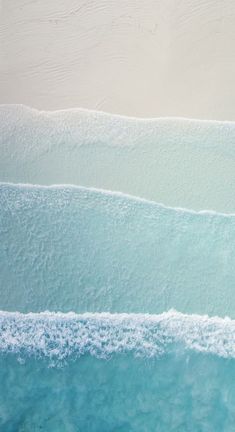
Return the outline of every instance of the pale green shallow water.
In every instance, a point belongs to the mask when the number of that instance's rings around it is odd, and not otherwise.
[[[235,213],[235,123],[170,118],[156,119],[136,119],[80,109],[50,112],[37,111],[21,105],[0,105],[0,180],[5,182],[43,184],[70,184],[119,191],[163,203],[168,206],[190,208],[196,210],[214,210],[220,212]]]

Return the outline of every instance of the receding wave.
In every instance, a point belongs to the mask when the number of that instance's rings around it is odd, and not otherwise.
[[[24,355],[64,359],[74,355],[79,356],[86,354],[100,358],[106,358],[118,353],[126,353],[131,352],[135,355],[148,357],[159,356],[172,350],[191,350],[215,355],[226,358],[235,358],[235,321],[228,318],[223,318],[194,315],[185,315],[174,311],[170,311],[159,315],[131,314],[88,313],[84,314],[66,313],[54,313],[50,312],[22,314],[17,312],[13,313],[1,311],[0,316],[0,352]]]
[[[139,199],[135,199],[124,195],[84,188],[64,186],[58,187],[21,186],[6,184],[0,184],[0,283],[1,309],[12,311],[17,310],[21,312],[39,312],[45,310],[61,310],[65,312],[72,310],[78,313],[93,312],[161,313],[172,308],[185,313],[194,313],[234,317],[235,303],[234,295],[235,265],[235,215],[228,216],[214,213],[198,213],[173,209]]]
[[[105,113],[79,109],[50,112],[39,111],[20,105],[0,105],[0,145],[1,153],[0,164],[1,180],[7,182],[41,184],[73,184],[119,191],[163,203],[168,206],[190,208],[197,210],[209,209],[224,213],[235,212],[234,198],[235,194],[235,172],[234,168],[235,154],[235,123],[170,118],[150,119],[141,119],[118,116]]]

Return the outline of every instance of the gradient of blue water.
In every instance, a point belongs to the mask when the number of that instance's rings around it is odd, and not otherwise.
[[[201,213],[179,210],[124,195],[78,187],[64,186],[49,187],[0,184],[0,426],[0,432],[195,432],[234,432],[235,416],[235,322],[231,320],[189,315],[195,313],[235,317],[234,281],[235,277],[235,214]],[[145,121],[74,110],[64,113],[39,113],[24,107],[0,107],[1,180],[45,184],[69,182],[127,192],[174,206],[180,205],[196,209],[212,208],[221,212],[234,212],[234,124],[167,119]],[[51,311],[102,312],[119,312],[120,315],[90,314],[9,314],[1,311],[38,312],[47,309]],[[137,312],[157,314],[173,307],[188,314],[130,315]]]

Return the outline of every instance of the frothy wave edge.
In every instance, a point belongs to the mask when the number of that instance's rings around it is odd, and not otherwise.
[[[180,349],[212,354],[225,358],[235,358],[235,321],[227,317],[223,318],[183,314],[172,310],[158,315],[136,314],[84,313],[84,314],[52,312],[31,313],[25,314],[17,312],[0,311],[0,353],[5,354],[13,353],[21,357],[29,357],[33,356],[59,360],[64,360],[72,356],[79,357],[86,354],[99,358],[108,358],[116,353],[125,353],[132,352],[134,356],[149,357],[157,357],[171,351],[172,347],[178,345]]]
[[[41,190],[56,190],[71,191],[75,190],[88,194],[93,194],[97,196],[99,195],[114,198],[124,199],[134,203],[141,203],[155,207],[179,213],[196,215],[200,216],[223,217],[227,218],[234,217],[235,213],[232,212],[228,213],[218,212],[214,210],[194,210],[189,208],[179,207],[174,207],[168,206],[160,202],[133,195],[119,191],[114,190],[110,190],[92,187],[88,187],[80,185],[68,184],[54,184],[46,185],[27,183],[20,183],[4,182],[0,181],[0,188],[6,188],[18,190]]]

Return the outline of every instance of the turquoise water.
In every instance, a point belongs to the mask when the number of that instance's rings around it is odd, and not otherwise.
[[[235,416],[235,168],[235,127],[233,123],[206,122],[176,119],[139,120],[80,110],[50,113],[41,112],[20,106],[0,106],[0,421],[0,432],[230,432],[234,432]]]
[[[235,361],[219,359],[210,355],[206,356],[194,353],[177,355],[173,353],[156,360],[146,360],[127,355],[116,355],[109,361],[99,360],[93,357],[86,356],[61,368],[48,368],[46,361],[30,359],[21,365],[13,356],[0,356],[0,378],[5,390],[0,396],[0,429],[5,432],[33,432],[49,431],[56,432],[73,431],[106,432],[115,431],[119,432],[188,431],[209,431],[213,432],[234,431],[235,413],[235,391],[234,387],[235,373]]]
[[[0,343],[0,379],[4,391],[0,392],[0,429],[5,432],[68,431],[134,431],[233,431],[235,419],[235,322],[230,320],[204,318],[172,312],[158,316],[130,315],[117,315],[35,314],[25,315],[4,313],[0,313],[0,326],[2,337]]]

